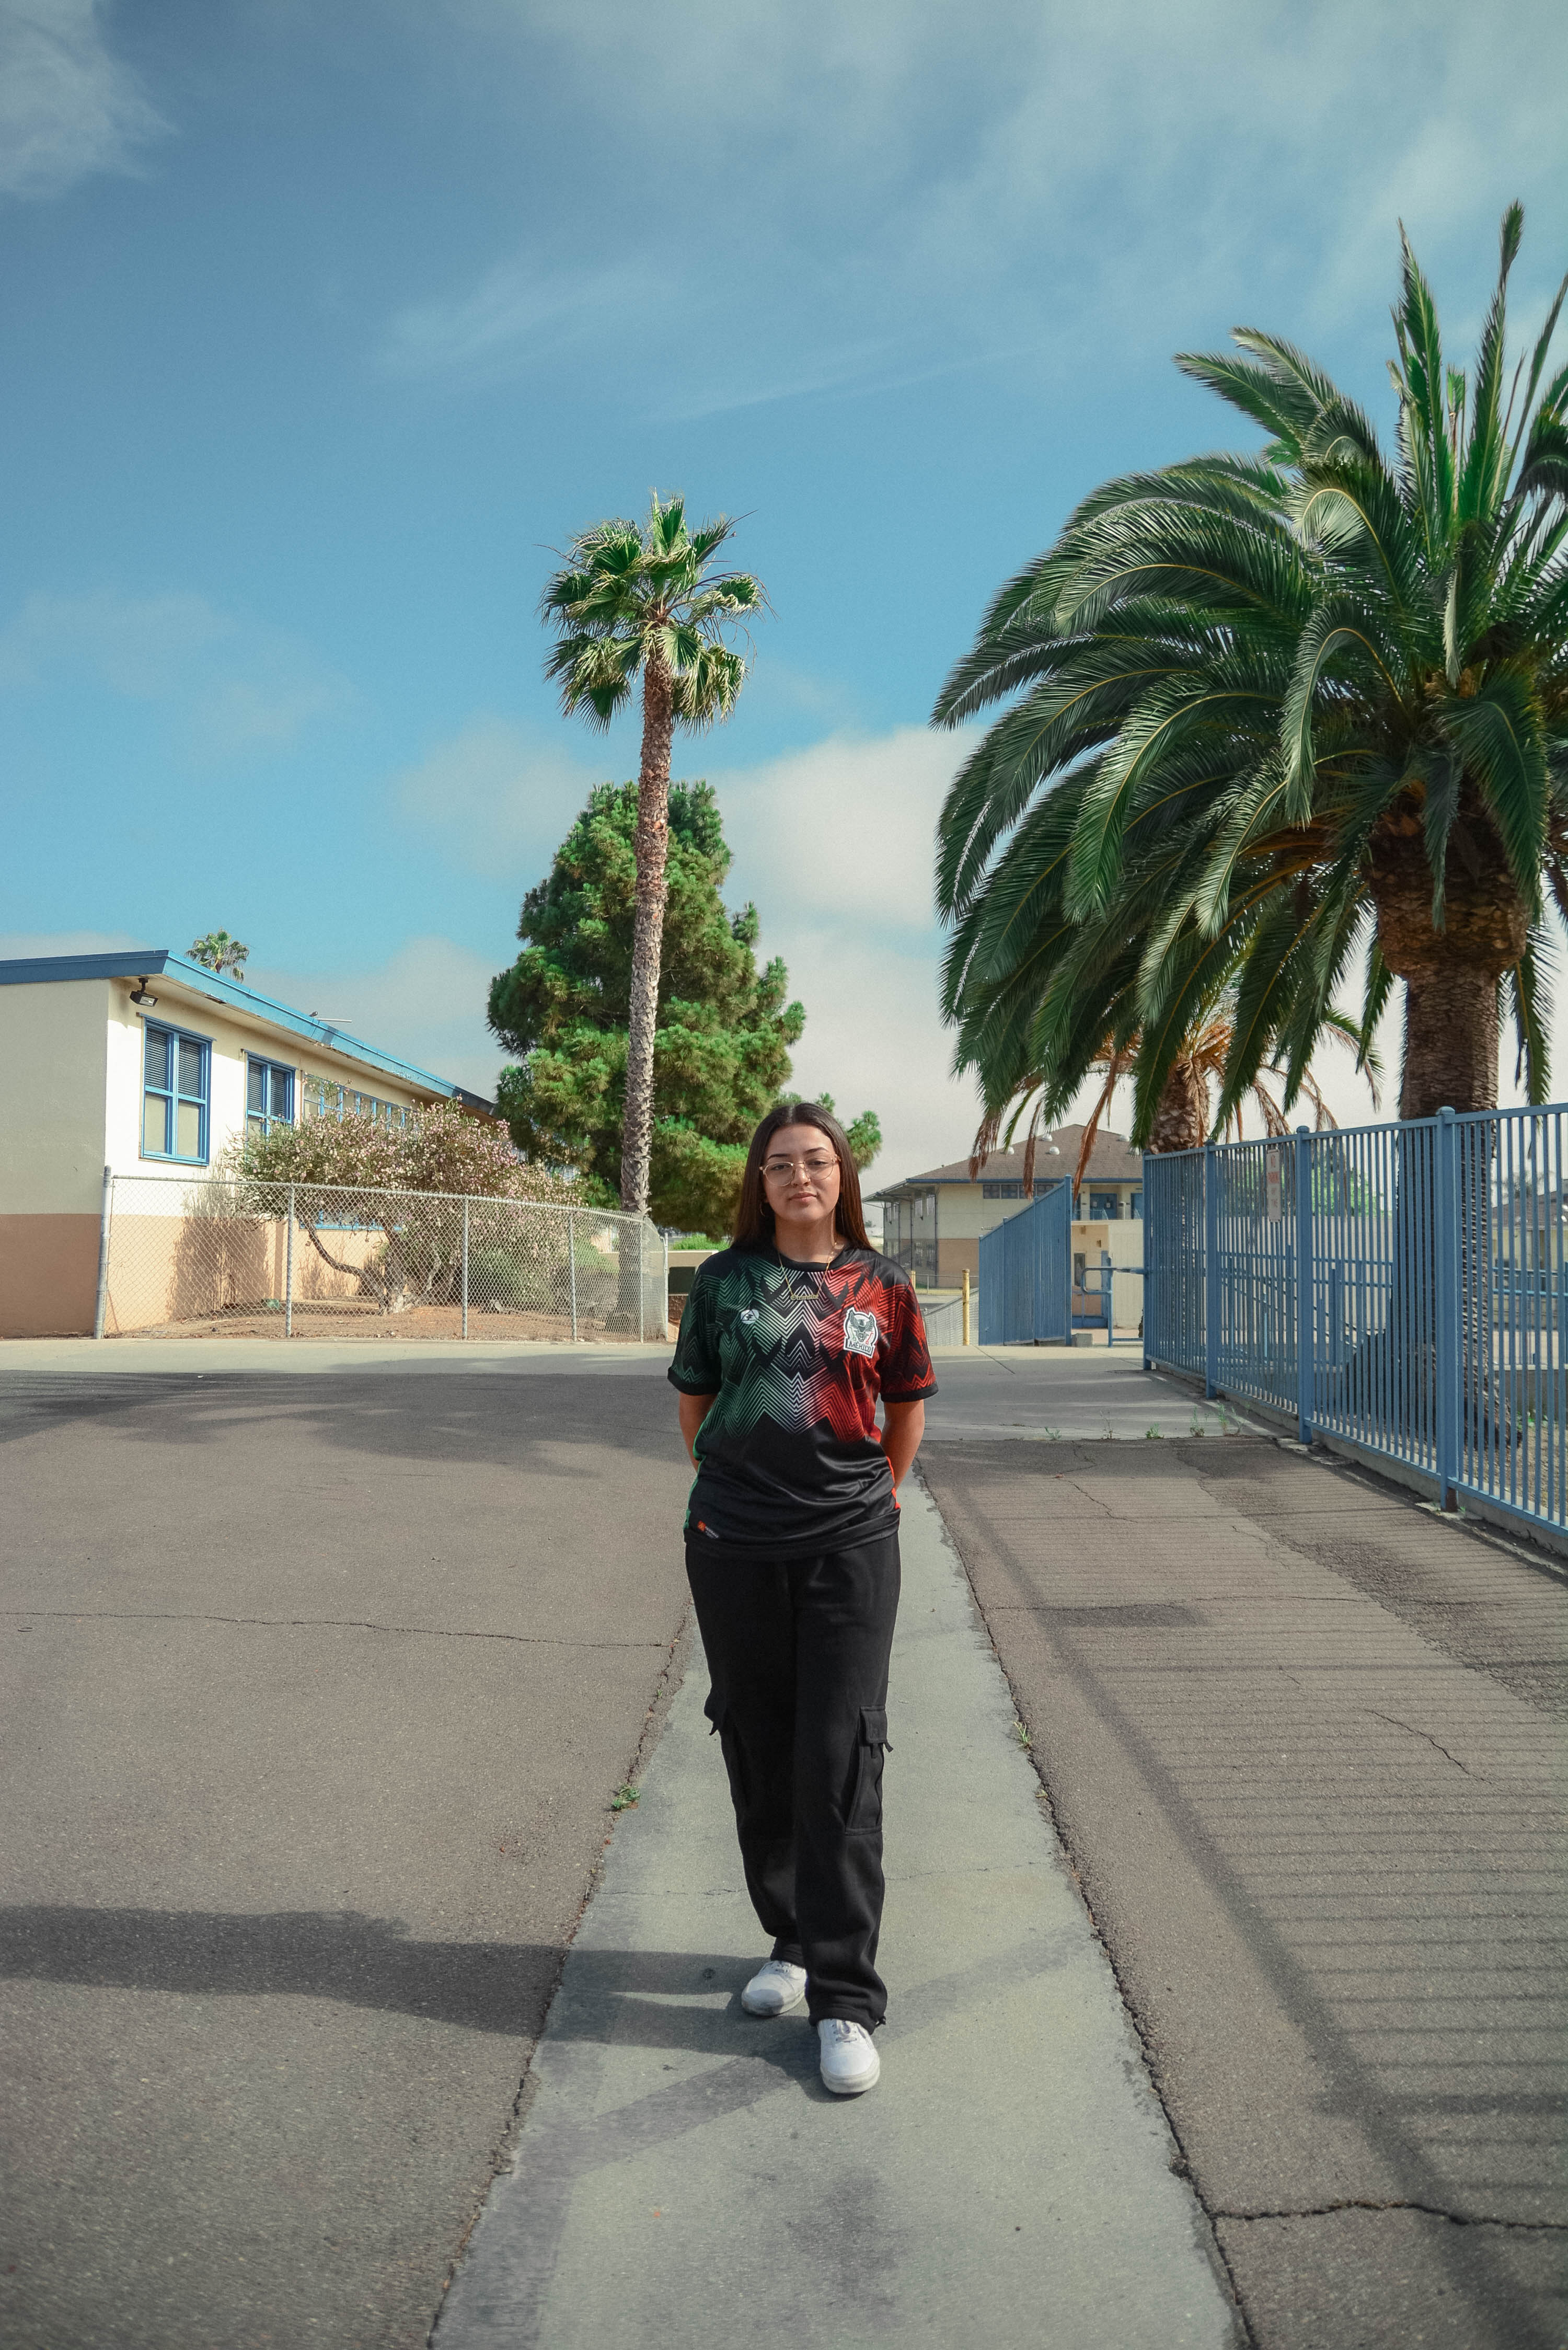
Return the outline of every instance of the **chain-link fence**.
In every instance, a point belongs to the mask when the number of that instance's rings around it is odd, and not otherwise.
[[[664,1340],[668,1326],[666,1243],[650,1222],[598,1209],[436,1193],[138,1176],[113,1179],[97,1315],[99,1335],[163,1334],[318,1337],[522,1338],[563,1340]]]

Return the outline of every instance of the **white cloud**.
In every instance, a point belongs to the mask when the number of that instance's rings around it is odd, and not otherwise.
[[[732,901],[755,900],[762,919],[760,952],[785,958],[792,993],[806,1008],[806,1027],[794,1054],[795,1082],[814,1091],[827,1090],[847,1115],[872,1107],[881,1118],[885,1148],[870,1173],[871,1187],[961,1155],[968,1148],[977,1119],[973,1082],[951,1076],[952,1037],[939,1017],[938,985],[943,939],[931,906],[935,826],[946,789],[969,746],[969,736],[906,726],[880,738],[836,737],[755,768],[712,775],[735,861],[726,893]]]
[[[138,936],[125,931],[109,932],[86,930],[47,932],[0,932],[0,961],[72,955],[86,955],[115,952],[155,943],[144,935]]]
[[[526,875],[528,884],[538,878],[596,783],[605,781],[614,772],[609,761],[597,768],[586,765],[559,745],[545,743],[507,719],[483,712],[391,781],[395,803],[406,819],[441,833],[452,861],[489,875],[500,867],[529,860],[540,868]]]
[[[950,369],[1006,363],[1037,380],[1182,345],[1238,306],[1289,330],[1337,334],[1390,291],[1401,213],[1434,269],[1473,255],[1476,222],[1515,192],[1557,202],[1568,182],[1560,97],[1568,71],[1568,10],[1529,0],[1501,13],[1436,0],[1418,25],[1389,0],[1326,0],[1306,10],[1274,0],[1109,0],[1091,10],[1052,0],[993,0],[983,25],[939,0],[756,0],[742,10],[715,0],[652,11],[638,0],[447,0],[467,31],[489,36],[497,105],[528,112],[543,73],[593,120],[596,166],[572,192],[582,273],[513,258],[392,322],[382,360],[410,371],[514,368],[567,336],[594,355],[593,377],[664,421],[792,398],[891,387]],[[687,237],[669,234],[670,127],[675,120],[714,126],[682,150],[677,185]]]
[[[838,736],[754,768],[711,772],[736,860],[731,889],[791,916],[852,915],[867,930],[931,931],[935,828],[943,796],[972,739],[965,733],[941,733],[909,725],[877,739]]]
[[[0,687],[26,688],[47,683],[54,672],[88,673],[128,699],[173,705],[181,717],[187,752],[201,764],[224,764],[289,744],[312,723],[344,707],[352,696],[348,685],[289,633],[224,613],[197,593],[171,592],[139,598],[100,591],[75,598],[36,592],[0,635]]]
[[[380,964],[366,969],[323,972],[251,962],[245,983],[275,1000],[325,1020],[366,1042],[429,1072],[492,1098],[504,1055],[485,1026],[485,1005],[494,966],[465,947],[437,934],[407,940]]]
[[[571,273],[542,268],[524,255],[492,267],[468,290],[406,307],[391,318],[381,343],[379,361],[391,373],[412,376],[445,372],[489,377],[559,354],[603,328],[624,328],[629,314],[653,311],[664,298],[668,286],[652,274],[620,266]]]
[[[94,172],[132,171],[140,146],[169,130],[146,99],[131,71],[111,55],[103,37],[100,0],[0,0],[0,192],[26,198],[52,198]]]

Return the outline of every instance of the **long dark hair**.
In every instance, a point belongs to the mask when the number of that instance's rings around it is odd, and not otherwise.
[[[840,1195],[835,1210],[836,1225],[848,1244],[865,1249],[870,1246],[865,1225],[858,1178],[846,1136],[835,1117],[819,1104],[804,1101],[778,1104],[759,1124],[750,1145],[732,1233],[736,1245],[773,1243],[774,1237],[774,1212],[767,1201],[762,1169],[774,1135],[784,1127],[804,1126],[818,1129],[833,1146],[840,1171]]]

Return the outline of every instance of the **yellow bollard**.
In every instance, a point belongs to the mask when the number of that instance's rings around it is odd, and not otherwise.
[[[971,1277],[969,1269],[966,1265],[962,1270],[961,1278],[962,1301],[961,1305],[961,1345],[967,1348],[971,1343]]]

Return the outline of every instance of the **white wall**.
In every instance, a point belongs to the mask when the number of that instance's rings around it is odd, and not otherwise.
[[[244,1129],[248,1055],[253,1053],[295,1069],[297,1080],[302,1070],[329,1077],[349,1088],[401,1105],[418,1106],[438,1097],[339,1055],[320,1049],[289,1031],[201,995],[197,990],[161,974],[149,983],[158,999],[156,1009],[143,1010],[130,1003],[130,981],[109,982],[107,1158],[116,1175],[172,1179],[168,1187],[169,1213],[181,1213],[181,1186],[210,1172],[226,1145]],[[190,1166],[141,1157],[145,1024],[148,1020],[210,1041],[209,1159],[205,1166]],[[139,1211],[152,1212],[159,1195],[150,1189],[137,1203]]]

